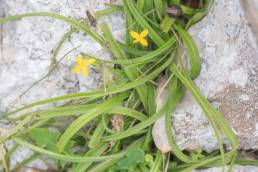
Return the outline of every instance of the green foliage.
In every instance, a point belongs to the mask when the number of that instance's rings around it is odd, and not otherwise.
[[[200,167],[219,166],[236,163],[243,164],[258,164],[254,161],[240,159],[237,155],[237,140],[235,135],[221,115],[204,97],[192,80],[199,75],[201,68],[201,61],[198,49],[187,30],[191,26],[202,19],[212,6],[213,0],[206,0],[197,8],[190,7],[178,0],[124,0],[122,5],[107,4],[107,8],[96,12],[93,16],[97,20],[104,16],[116,13],[123,13],[126,20],[125,42],[117,41],[106,23],[98,23],[97,27],[101,29],[102,34],[93,31],[87,26],[88,18],[81,22],[54,13],[42,12],[23,14],[15,16],[10,16],[0,20],[0,24],[35,16],[50,17],[63,21],[73,26],[60,40],[54,51],[50,69],[54,71],[53,64],[57,66],[58,51],[69,37],[78,30],[91,37],[115,57],[111,60],[104,60],[81,51],[81,56],[90,57],[96,59],[95,69],[105,74],[103,88],[90,91],[70,94],[34,102],[1,116],[16,126],[8,134],[0,138],[0,143],[4,143],[11,138],[17,145],[8,152],[4,158],[8,161],[18,145],[26,147],[33,151],[34,155],[20,163],[15,169],[20,168],[35,158],[45,155],[55,160],[59,166],[59,171],[70,170],[76,172],[96,172],[103,171],[110,172],[137,171],[142,172],[177,171],[187,172]],[[171,114],[183,97],[187,89],[199,104],[212,127],[220,148],[220,152],[208,154],[199,150],[192,152],[183,152],[177,145],[174,138],[172,125]],[[166,131],[172,152],[164,154],[155,148],[151,135],[153,123],[163,115],[166,115]],[[143,47],[134,43],[129,31],[141,31],[145,29],[149,30],[149,47]],[[157,87],[169,92],[164,98],[162,107],[157,110]],[[174,5],[182,10],[182,14],[176,17],[171,17],[165,12],[170,5]],[[226,152],[223,147],[221,135],[225,135],[231,144],[233,150]],[[43,105],[47,105],[59,102],[57,107],[40,110],[33,110],[32,108]],[[168,78],[166,85],[160,85],[156,82],[160,77]],[[187,53],[189,66],[180,58]],[[123,127],[117,131],[115,124],[123,123]],[[113,69],[113,64],[120,65],[118,69]],[[22,115],[14,117],[18,112]]]
[[[125,158],[120,160],[120,161],[117,162],[118,169],[122,169],[123,170],[127,169],[128,170],[133,169],[140,163],[144,162],[144,157],[145,155],[143,150],[139,149],[131,149],[127,151],[126,156]]]
[[[176,20],[172,18],[167,15],[166,15],[162,22],[160,27],[161,27],[162,32],[168,33],[171,29],[173,24],[175,21]]]
[[[33,129],[32,129],[30,133],[29,132],[30,137],[35,143],[37,145],[41,147],[45,147],[51,151],[57,152],[58,150],[56,146],[56,142],[58,139],[60,135],[60,133],[56,132],[50,132],[49,129],[45,128],[35,128]]]

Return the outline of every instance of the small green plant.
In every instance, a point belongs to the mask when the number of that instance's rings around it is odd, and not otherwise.
[[[191,1],[169,0],[123,0],[122,5],[107,4],[107,9],[99,11],[94,14],[88,14],[88,18],[80,22],[70,18],[53,13],[43,12],[32,13],[10,16],[0,20],[0,24],[35,16],[51,17],[65,22],[73,26],[60,40],[53,53],[49,75],[58,63],[56,57],[61,46],[69,36],[78,30],[90,36],[98,43],[114,55],[114,60],[102,60],[82,51],[78,66],[74,68],[75,74],[81,70],[86,77],[87,71],[81,66],[91,64],[96,68],[105,72],[105,83],[104,88],[96,90],[65,95],[32,103],[0,117],[16,125],[9,133],[2,134],[0,142],[3,146],[9,138],[17,144],[2,157],[3,168],[7,171],[15,171],[30,161],[43,155],[47,156],[55,161],[59,171],[88,172],[108,171],[106,172],[125,171],[157,172],[162,171],[181,171],[186,172],[201,167],[222,166],[235,163],[250,164],[258,164],[254,161],[245,161],[237,159],[237,138],[221,115],[204,97],[192,80],[199,75],[201,68],[201,60],[198,49],[186,30],[206,15],[213,4],[213,0],[195,0]],[[179,149],[174,140],[171,123],[171,114],[178,103],[183,97],[186,90],[189,90],[201,107],[214,130],[214,135],[218,141],[220,151],[208,154],[198,150],[194,153],[186,153]],[[153,123],[164,114],[166,115],[166,128],[172,152],[166,154],[162,153],[153,146],[151,131]],[[123,13],[126,20],[125,42],[120,42],[114,38],[106,22],[96,23],[99,18],[115,13]],[[26,147],[35,152],[32,156],[22,162],[10,170],[8,160],[18,145]],[[162,99],[162,104],[161,108],[156,108],[158,99],[157,91],[160,87],[168,90],[168,95]],[[63,105],[50,109],[32,111],[33,107],[64,101]],[[228,151],[224,151],[221,136],[222,134],[230,141],[232,149]],[[90,24],[101,29],[101,33],[93,31],[86,24]],[[188,58],[189,68],[187,68],[182,57],[185,52]],[[161,77],[167,81],[161,85],[156,80]],[[68,127],[62,124],[66,121],[71,121]],[[13,115],[18,113],[22,114],[17,117]],[[111,65],[119,65],[116,69]],[[81,58],[89,58],[88,61]]]

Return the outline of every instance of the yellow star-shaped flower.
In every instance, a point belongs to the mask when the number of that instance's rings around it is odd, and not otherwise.
[[[141,45],[146,46],[148,46],[148,42],[145,38],[148,34],[148,30],[146,29],[144,30],[140,33],[134,32],[136,31],[131,31],[130,34],[133,39],[134,37],[134,43],[138,43],[138,41]]]
[[[87,59],[83,59],[81,56],[77,56],[76,59],[77,66],[73,68],[72,73],[79,73],[81,70],[82,75],[85,77],[87,77],[88,73],[88,71],[87,67],[95,62],[95,59],[91,58]]]

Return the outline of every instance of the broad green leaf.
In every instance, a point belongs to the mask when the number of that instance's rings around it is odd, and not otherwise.
[[[32,129],[30,133],[29,132],[30,137],[37,145],[41,147],[45,147],[52,151],[57,152],[56,144],[55,144],[58,139],[58,138],[60,135],[60,133],[56,132],[50,132],[49,129],[45,128],[34,128],[36,129]]]
[[[138,149],[129,149],[126,154],[126,158],[123,159],[117,162],[118,167],[121,169],[125,169],[129,170],[134,168],[140,163],[144,162],[145,153],[144,152],[142,149],[136,148]]]

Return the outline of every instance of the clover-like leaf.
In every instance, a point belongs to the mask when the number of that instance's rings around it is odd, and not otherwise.
[[[117,162],[118,167],[121,169],[131,169],[135,168],[136,165],[140,163],[144,162],[145,156],[145,154],[143,150],[138,148],[136,149],[132,149],[128,150],[126,158],[123,159]]]

